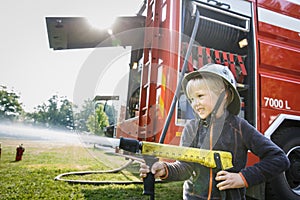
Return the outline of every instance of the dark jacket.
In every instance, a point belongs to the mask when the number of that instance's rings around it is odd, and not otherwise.
[[[233,168],[225,171],[234,172],[241,172],[247,182],[249,187],[263,182],[288,169],[289,165],[289,161],[283,151],[269,139],[264,136],[245,120],[229,113],[225,120],[217,120],[213,123],[220,125],[215,125],[214,129],[215,129],[212,149],[226,151],[232,153],[233,163]],[[165,180],[171,181],[176,180],[185,180],[184,184],[183,199],[207,199],[209,190],[210,181],[212,181],[211,199],[220,199],[220,193],[216,186],[215,176],[218,171],[217,169],[212,169],[212,177],[210,177],[210,168],[201,165],[196,163],[191,163],[177,161],[173,163],[166,163],[168,171],[168,176]],[[207,145],[209,142],[210,126],[204,125],[202,121],[196,120],[191,120],[185,127],[181,139],[181,146],[195,147],[205,149],[210,149],[209,145]],[[235,189],[226,190],[226,199],[245,199],[245,188]],[[246,167],[247,157],[248,151],[250,151],[260,158],[260,161],[252,166]]]

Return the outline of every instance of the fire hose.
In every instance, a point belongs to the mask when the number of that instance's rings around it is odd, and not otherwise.
[[[54,180],[67,182],[71,183],[90,184],[94,184],[98,185],[105,184],[125,184],[123,185],[130,184],[141,184],[144,182],[142,181],[109,181],[111,180],[106,181],[102,181],[84,180],[78,180],[62,178],[65,177],[75,175],[80,175],[97,174],[116,173],[121,171],[128,167],[130,165],[135,161],[140,162],[144,162],[142,159],[128,155],[115,154],[124,157],[130,161],[127,162],[123,165],[121,167],[109,170],[86,171],[83,171],[69,172],[61,174],[55,177]]]
[[[230,152],[223,151],[209,150],[189,147],[185,147],[173,145],[162,144],[150,142],[142,141],[142,142],[134,139],[124,138],[118,139],[110,139],[114,146],[118,147],[123,150],[133,153],[140,154],[154,158],[154,157],[167,158],[175,160],[198,163],[204,166],[211,168],[219,168],[225,170],[233,167],[232,162],[232,156]],[[140,158],[133,156],[121,154],[116,154],[126,158],[130,160],[126,164],[118,168],[110,170],[102,171],[88,171],[70,172],[61,174],[55,177],[55,180],[59,180],[74,183],[105,184],[103,183],[114,184],[129,184],[142,183],[142,181],[100,181],[78,180],[73,180],[63,179],[62,177],[66,176],[75,175],[97,174],[104,173],[115,173],[121,171],[127,167],[135,161],[144,162],[144,160]]]
[[[230,152],[213,150],[209,150],[190,147],[186,147],[173,145],[163,144],[156,143],[143,141],[141,142],[135,139],[121,138],[120,141],[119,148],[133,153],[139,153],[139,152],[143,155],[155,157],[167,158],[175,160],[198,163],[204,166],[211,168],[215,168],[219,166],[218,162],[220,162],[221,170],[225,170],[233,167],[232,162],[232,155]],[[217,155],[220,161],[216,160]]]

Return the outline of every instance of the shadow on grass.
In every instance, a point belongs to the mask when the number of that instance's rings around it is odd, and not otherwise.
[[[94,189],[85,189],[81,191],[84,195],[84,199],[89,200],[94,200],[98,199],[105,200],[117,200],[115,199],[122,200],[149,200],[150,196],[141,194],[143,193],[143,184],[131,184],[127,185],[104,185]],[[156,189],[155,190],[155,199],[174,200],[178,200],[182,199],[182,183],[178,182],[174,182],[172,183],[160,183],[155,185]]]
[[[145,196],[141,194],[143,193],[140,191],[139,192],[125,189],[104,189],[106,190],[100,189],[96,189],[98,190],[86,190],[82,191],[84,195],[84,199],[89,200],[100,200],[98,199],[105,200],[117,200],[115,199],[122,200],[148,200],[149,198],[149,196]]]

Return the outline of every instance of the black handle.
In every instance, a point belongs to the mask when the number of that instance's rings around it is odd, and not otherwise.
[[[222,170],[222,165],[221,161],[220,154],[216,152],[215,154],[214,152],[214,159],[216,164],[216,168],[219,170]]]
[[[140,149],[141,151],[142,149],[142,142],[139,141],[134,139],[129,138],[125,138],[121,137],[120,140],[119,148],[133,153],[138,153]],[[143,178],[144,189],[143,194],[146,195],[150,195],[150,200],[154,200],[154,190],[155,180],[154,173],[153,175],[150,171],[144,179]],[[144,159],[147,165],[151,168],[154,163],[158,161],[158,159],[152,156],[146,156],[145,154]]]
[[[218,153],[214,153],[214,158],[216,165],[216,167],[218,170],[222,170],[223,169],[221,161],[220,154]],[[222,200],[226,200],[226,191],[220,191],[221,199]]]
[[[138,153],[141,148],[141,143],[137,140],[129,138],[125,138],[121,137],[120,140],[119,148],[124,150],[127,151],[134,153]]]
[[[154,192],[155,186],[155,180],[154,173],[153,175],[151,171],[147,174],[146,178],[143,179],[144,188],[143,195],[150,195],[150,199],[153,200],[154,200],[155,196]],[[150,156],[144,156],[144,157],[146,164],[150,167],[150,171],[153,164],[158,161],[158,159],[154,157]]]
[[[154,196],[154,188],[155,182],[154,173],[153,175],[150,171],[147,175],[147,177],[143,179],[144,187],[143,195],[149,195]]]

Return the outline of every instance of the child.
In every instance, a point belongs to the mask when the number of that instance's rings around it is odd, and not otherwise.
[[[194,147],[204,149],[226,151],[232,153],[232,161],[233,167],[225,171],[219,171],[215,168],[209,168],[196,163],[178,161],[171,163],[160,161],[153,164],[151,171],[155,176],[167,181],[177,181],[184,180],[183,193],[183,199],[233,199],[231,200],[245,199],[246,188],[263,182],[275,176],[288,169],[289,165],[289,161],[283,151],[270,140],[265,137],[245,120],[237,116],[240,110],[240,98],[235,85],[235,80],[230,70],[226,66],[215,64],[207,64],[197,71],[187,74],[184,78],[182,83],[184,91],[196,115],[194,119],[189,121],[184,128],[180,144],[181,146]],[[248,149],[260,158],[260,161],[254,165],[246,167],[247,157]],[[147,165],[142,164],[140,170],[141,177],[145,177],[150,170]],[[226,191],[226,195],[220,191]]]

